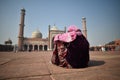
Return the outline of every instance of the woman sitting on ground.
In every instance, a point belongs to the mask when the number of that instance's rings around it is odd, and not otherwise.
[[[89,43],[85,37],[83,35],[80,29],[79,29],[74,25],[73,25],[69,27],[67,33],[59,34],[56,35],[54,39],[54,42],[55,48],[53,52],[52,58],[51,60],[53,64],[63,67],[68,68],[83,68],[88,66],[89,58]]]

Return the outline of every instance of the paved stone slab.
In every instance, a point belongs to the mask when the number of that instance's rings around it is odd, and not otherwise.
[[[7,63],[12,59],[8,59],[0,58],[0,65]]]
[[[0,66],[0,79],[9,78],[21,77],[32,76],[48,75],[50,75],[49,71],[45,64],[43,63],[37,64],[39,63],[35,63],[31,64],[21,64],[17,65],[19,64],[15,65],[4,65]]]
[[[93,70],[95,71],[87,70],[89,71],[79,72],[66,73],[60,74],[53,74],[54,79],[57,80],[119,80],[120,78],[117,74],[117,77],[115,74],[114,76],[112,72],[111,74],[112,70],[111,72],[109,71],[104,71],[104,72],[100,70]]]
[[[31,76],[33,77],[29,77],[17,78],[5,79],[8,80],[52,80],[50,76]]]
[[[19,77],[17,78],[22,77],[26,77],[37,76],[41,76],[50,75],[50,73],[44,60],[41,53],[40,55],[38,54],[32,54],[34,53],[30,54],[16,54],[18,55],[14,54],[15,53],[11,54],[10,53],[8,57],[8,54],[6,54],[8,58],[13,58],[8,61],[10,62],[5,63],[0,65],[0,79],[5,79],[14,78]],[[12,57],[14,56],[10,56],[13,55],[13,54],[16,55],[17,56]],[[6,58],[5,56],[4,58]]]
[[[115,51],[107,52],[90,52],[90,58],[89,67],[85,68],[75,69],[67,69],[53,65],[50,61],[51,60],[52,52],[48,51],[48,52],[29,52],[9,53],[0,53],[0,79],[13,80],[120,80],[120,61],[120,52],[113,52]]]
[[[56,80],[92,80],[90,79],[95,80],[118,80],[120,79],[119,75],[120,77],[120,72],[119,74],[120,68],[120,61],[119,63],[120,58],[120,54],[118,51],[116,54],[110,53],[105,53],[97,52],[99,53],[94,53],[90,54],[91,58],[90,62],[89,63],[89,67],[85,68],[77,69],[67,69],[56,66],[49,63],[48,65],[50,70],[52,74],[52,77]]]

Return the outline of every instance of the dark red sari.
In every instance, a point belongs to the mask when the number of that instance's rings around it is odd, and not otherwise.
[[[70,68],[83,68],[88,66],[89,58],[89,43],[86,38],[82,35],[77,35],[76,39],[73,41],[69,43],[67,43],[63,42],[64,46],[64,50],[63,48],[58,48],[57,43],[54,44],[56,45],[54,50],[53,53],[52,58],[51,60],[53,64],[63,67]],[[60,50],[63,49],[63,51]]]

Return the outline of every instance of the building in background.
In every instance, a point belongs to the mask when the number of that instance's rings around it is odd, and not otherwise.
[[[10,38],[3,43],[5,44],[0,44],[0,51],[13,51],[14,47],[12,44],[12,40]]]
[[[109,42],[104,45],[94,46],[90,47],[90,51],[120,51],[120,39],[116,39],[116,40]]]
[[[53,50],[54,45],[53,44],[53,39],[55,35],[61,33],[65,33],[66,29],[65,27],[65,30],[61,30],[57,29],[57,27],[55,25],[51,27],[49,24],[48,29],[48,34],[49,32],[48,37],[49,38],[42,38],[42,34],[38,29],[32,33],[32,36],[28,38],[26,37],[24,37],[24,28],[25,14],[25,9],[23,9],[25,8],[21,9],[21,15],[19,28],[18,43],[18,50],[21,51],[42,51]]]
[[[18,42],[18,44],[16,45],[12,45],[12,41],[9,39],[7,42],[6,40],[4,45],[0,45],[0,51],[16,51],[14,52],[19,51],[42,51],[53,50],[54,46],[53,42],[54,38],[54,36],[58,34],[64,33],[66,32],[66,28],[65,26],[64,30],[59,30],[56,26],[56,25],[51,26],[50,24],[48,27],[48,37],[46,38],[42,38],[43,35],[42,34],[39,30],[40,29],[38,29],[33,32],[32,33],[31,37],[25,37],[24,35],[24,31],[25,23],[24,25],[25,21],[25,13],[26,11],[23,7],[21,10],[20,22],[19,27]],[[86,22],[86,18],[82,18],[83,32],[84,35],[87,39],[87,35]]]

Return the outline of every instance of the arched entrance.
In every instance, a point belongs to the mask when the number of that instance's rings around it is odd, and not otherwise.
[[[29,51],[32,51],[33,47],[32,45],[29,45]]]
[[[25,44],[23,49],[25,50],[23,51],[27,51],[28,46]]]
[[[43,50],[43,46],[41,45],[39,45],[39,50],[42,51]]]
[[[34,51],[38,51],[38,45],[34,45]]]
[[[44,50],[47,51],[47,45],[44,45]]]

